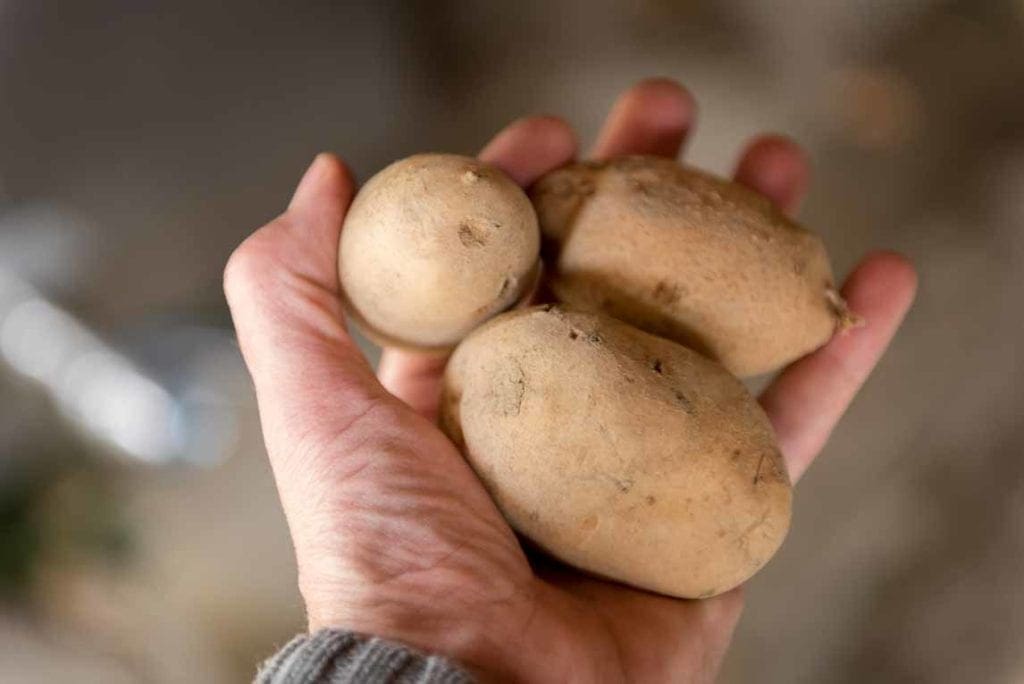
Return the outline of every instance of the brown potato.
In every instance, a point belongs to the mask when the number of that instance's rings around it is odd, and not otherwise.
[[[550,305],[505,313],[479,328],[458,346],[446,370],[442,408],[442,427],[461,449],[512,526],[556,558],[597,575],[677,597],[705,598],[734,588],[763,566],[779,547],[788,529],[792,490],[768,419],[744,386],[719,365],[674,342],[650,335],[601,314],[572,312]]]
[[[539,218],[552,291],[558,299],[578,309],[602,311],[646,331],[678,341],[717,360],[734,373],[743,377],[773,370],[825,344],[837,328],[852,321],[834,287],[828,256],[819,237],[789,220],[760,195],[740,185],[678,165],[675,161],[656,157],[623,157],[606,162],[573,164],[545,175],[533,188],[532,197]]]
[[[539,233],[535,213],[525,193],[501,171],[472,158],[446,154],[420,154],[395,162],[371,178],[358,193],[345,219],[339,246],[339,273],[343,299],[349,312],[368,336],[380,343],[428,350],[449,348],[479,324],[511,306],[533,287],[539,265]]]

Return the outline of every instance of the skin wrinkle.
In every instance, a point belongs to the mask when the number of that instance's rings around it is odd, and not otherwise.
[[[460,569],[436,568],[444,571],[431,576],[429,568],[404,572],[383,580],[377,579],[370,582],[349,582],[342,580],[340,584],[322,576],[317,579],[317,587],[329,589],[328,595],[335,597],[339,592],[348,594],[355,589],[357,593],[350,603],[365,603],[367,599],[374,605],[388,605],[400,612],[430,612],[437,606],[437,599],[442,599],[453,608],[460,606],[479,612],[483,605],[490,604],[504,606],[513,604],[522,592],[511,591],[498,596],[487,595],[485,601],[481,601],[481,597],[464,591],[467,585],[472,586],[476,578],[473,572],[466,572]],[[331,612],[322,619],[330,621]]]
[[[374,586],[379,589],[387,589],[389,585],[400,584],[393,592],[384,594],[387,598],[378,596],[374,603],[379,608],[386,607],[389,611],[400,610],[429,611],[431,603],[424,605],[422,587],[418,581],[420,575],[426,575],[431,566],[425,566],[416,571],[404,573],[378,582]],[[459,599],[455,602],[471,607],[474,614],[480,610],[480,604],[474,601],[474,597],[465,595],[465,586],[472,586],[477,571],[471,567],[468,574],[457,568],[451,572],[451,580],[447,582],[448,590],[444,592],[431,592],[428,598]],[[515,588],[504,596],[489,600],[489,604],[497,611],[514,602],[521,591]],[[460,545],[430,565],[436,569],[444,565],[467,546]],[[463,578],[468,578],[471,582],[462,582]],[[410,594],[415,600],[410,600]]]
[[[437,568],[443,566],[462,550],[466,548],[466,544],[459,544],[443,557],[422,566],[415,572],[401,573],[395,576],[376,581],[376,587],[385,588],[391,584],[407,583],[411,581],[415,584],[418,575],[427,572],[432,568]],[[388,602],[395,606],[402,606],[406,608],[417,605],[422,605],[418,602],[410,601],[399,586],[396,594],[388,594],[393,598]],[[454,568],[450,592],[463,591],[467,583],[459,581],[467,572],[460,568]],[[518,591],[511,591],[505,601],[513,601]],[[370,523],[368,527],[379,532],[381,528],[375,523]],[[468,572],[471,577],[478,571],[471,567]],[[387,516],[386,509],[382,515]],[[420,592],[415,592],[418,598]],[[486,574],[493,576],[492,572]],[[467,599],[467,603],[473,603]]]
[[[363,445],[371,439],[366,438],[353,447],[345,447],[350,453],[349,457],[362,461],[357,472],[362,472],[368,466],[379,461],[404,463],[415,470],[410,473],[401,473],[410,483],[406,491],[399,487],[389,499],[380,500],[376,496],[364,503],[343,495],[337,505],[347,512],[343,518],[352,524],[351,514],[369,510],[373,516],[385,522],[392,517],[399,521],[400,534],[383,533],[387,538],[402,539],[408,536],[405,522],[411,516],[446,513],[444,503],[450,499],[450,493],[444,489],[436,491],[424,490],[420,483],[425,479],[414,468],[424,466],[424,460],[415,458],[413,454],[385,459],[374,459],[373,455],[360,458],[358,455]],[[376,520],[352,537],[365,539],[369,534],[371,538],[394,526],[381,524]],[[420,564],[419,570],[425,570],[445,564],[443,557]],[[403,495],[408,496],[410,502],[395,509],[388,505],[389,500],[403,501]],[[402,446],[383,447],[392,453],[410,451]],[[395,473],[379,473],[384,477],[394,486],[396,479]],[[472,534],[468,538],[486,538],[493,530],[485,530],[485,534]],[[463,542],[456,545],[448,554],[453,554],[467,545]],[[355,485],[351,477],[344,477],[341,482]],[[442,502],[441,511],[435,510],[437,502]],[[387,583],[390,579],[386,576],[378,582]],[[460,523],[457,511],[453,523]],[[502,545],[502,555],[507,555],[507,549]],[[381,444],[375,444],[377,450],[381,449]],[[339,486],[342,493],[347,489]],[[417,518],[412,518],[415,527]],[[393,550],[393,544],[386,545]],[[412,558],[414,563],[419,558]],[[495,560],[495,565],[501,564]]]
[[[299,467],[305,467],[310,463],[321,463],[320,456],[327,446],[324,442],[324,435],[317,429],[319,425],[314,424],[299,439],[294,441],[288,451],[292,454],[284,463],[295,463]],[[366,420],[375,411],[387,407],[384,399],[367,398],[362,408],[353,415],[346,417],[334,432],[334,436],[326,443],[332,445],[332,450],[342,454],[346,453],[343,442],[347,434],[362,421]],[[307,458],[300,458],[303,454]]]
[[[398,509],[391,505],[392,501],[400,501],[401,496],[378,497],[379,502],[345,500],[346,513],[350,519],[344,529],[347,535],[353,528],[360,528],[359,532],[373,535],[365,538],[370,542],[379,540],[384,543],[372,545],[384,547],[388,557],[404,553],[407,546],[417,551],[401,559],[402,564],[411,564],[413,569],[421,569],[434,565],[453,548],[472,543],[479,551],[486,547],[476,543],[477,534],[461,535],[443,533],[418,521],[422,517],[441,519],[451,517],[453,522],[457,522],[460,516],[451,516],[451,511],[445,507],[445,499],[450,497],[446,491],[440,495],[434,494],[421,495],[415,499],[415,511],[402,503]],[[420,545],[430,549],[430,553],[421,553]],[[384,571],[381,577],[385,579],[392,573]],[[359,545],[366,546],[371,544],[359,541]]]

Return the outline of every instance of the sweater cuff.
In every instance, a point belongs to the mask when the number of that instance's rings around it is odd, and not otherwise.
[[[400,644],[348,631],[324,629],[312,635],[299,635],[262,665],[255,679],[256,684],[347,684],[353,682],[416,684],[470,684],[473,680],[467,673],[452,662],[440,656],[424,654]]]

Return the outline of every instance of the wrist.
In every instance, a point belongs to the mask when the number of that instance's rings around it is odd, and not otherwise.
[[[344,629],[393,641],[423,652],[445,656],[483,681],[592,681],[596,679],[578,671],[566,672],[559,665],[563,662],[586,662],[594,656],[572,657],[571,648],[581,640],[571,638],[580,627],[569,628],[562,610],[552,610],[545,604],[550,602],[549,589],[540,582],[531,581],[529,587],[516,589],[499,601],[474,601],[463,596],[376,594],[363,600],[349,603],[306,601],[310,633],[327,628]]]
[[[486,681],[516,679],[519,663],[510,658],[507,646],[514,638],[509,634],[508,623],[522,618],[516,617],[521,613],[516,600],[503,607],[465,604],[447,597],[378,597],[345,605],[334,602],[327,606],[307,601],[309,633],[314,633],[322,629],[342,629],[399,643],[422,652],[440,655],[450,659],[474,675]]]

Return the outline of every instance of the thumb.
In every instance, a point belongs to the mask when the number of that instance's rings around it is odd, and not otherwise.
[[[307,486],[325,466],[311,457],[375,405],[393,400],[376,381],[373,371],[345,329],[343,310],[338,296],[337,245],[344,216],[354,192],[352,177],[342,162],[331,154],[319,154],[301,181],[286,212],[247,238],[233,253],[225,269],[224,287],[242,352],[254,382],[265,443],[290,523],[296,501],[309,496]]]
[[[253,234],[233,253],[225,270],[225,290],[243,355],[254,381],[265,444],[295,547],[300,583],[311,626],[340,625],[383,635],[399,629],[378,614],[407,606],[412,598],[428,600],[417,580],[391,582],[407,574],[418,579],[422,570],[445,565],[454,581],[469,576],[493,577],[500,584],[505,581],[492,567],[527,567],[517,544],[482,486],[453,445],[436,427],[385,391],[345,328],[336,272],[338,240],[343,219],[353,194],[353,181],[343,165],[334,156],[320,155],[307,172],[285,213]],[[435,590],[448,597],[462,588],[444,580]],[[475,569],[480,558],[495,559],[486,570]]]

